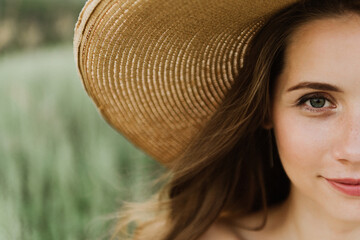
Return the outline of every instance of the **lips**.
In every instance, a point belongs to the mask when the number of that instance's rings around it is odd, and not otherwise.
[[[329,179],[325,178],[329,184],[337,190],[350,196],[353,196],[360,197],[360,179],[345,178],[341,179]]]

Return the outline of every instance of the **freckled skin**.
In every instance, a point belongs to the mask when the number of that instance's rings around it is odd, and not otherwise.
[[[360,178],[360,17],[355,15],[349,15],[338,18],[317,20],[306,24],[295,32],[286,54],[284,72],[278,79],[275,91],[272,115],[272,122],[281,160],[286,172],[291,180],[290,206],[288,211],[295,216],[303,216],[303,219],[308,219],[309,215],[322,221],[331,226],[336,225],[335,229],[348,232],[353,231],[360,233],[360,197],[349,196],[334,189],[324,178]],[[313,111],[309,100],[302,105],[296,106],[297,100],[304,95],[320,91],[328,99],[327,106]],[[286,90],[303,81],[327,83],[338,87],[342,92],[327,91],[310,89],[300,89],[288,92]],[[298,219],[300,226],[311,228],[316,232],[317,225],[310,226]]]

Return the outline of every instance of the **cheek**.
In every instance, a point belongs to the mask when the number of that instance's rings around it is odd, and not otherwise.
[[[324,165],[324,161],[329,149],[329,144],[327,136],[329,135],[329,127],[324,126],[323,122],[310,118],[304,117],[290,111],[284,111],[281,113],[275,115],[277,116],[274,120],[274,132],[279,153],[282,163],[291,180],[292,175],[296,176],[300,174],[318,174],[320,170]]]

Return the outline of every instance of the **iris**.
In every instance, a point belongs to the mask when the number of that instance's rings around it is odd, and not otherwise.
[[[324,106],[326,102],[327,101],[323,98],[312,98],[314,99],[310,99],[310,103],[312,107],[316,108],[320,108],[324,107]]]

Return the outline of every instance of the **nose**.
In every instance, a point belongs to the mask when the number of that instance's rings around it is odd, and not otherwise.
[[[334,150],[334,154],[336,159],[341,162],[346,163],[360,163],[360,111],[357,110],[358,114],[353,114],[350,117],[349,115],[342,120],[340,125],[337,131],[340,132],[337,143],[333,150]]]

